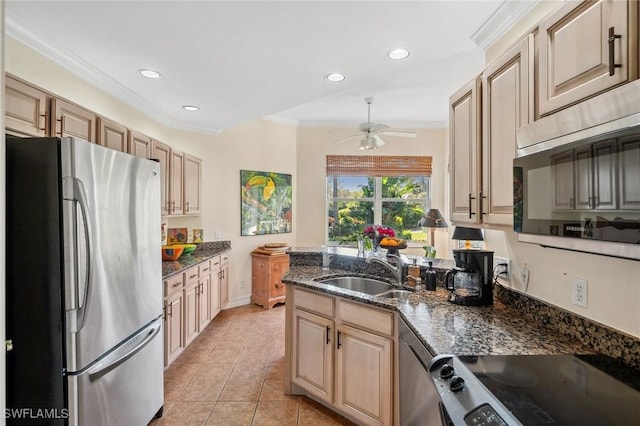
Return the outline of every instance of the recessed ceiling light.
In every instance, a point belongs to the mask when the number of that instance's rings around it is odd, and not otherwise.
[[[188,105],[184,105],[183,108],[184,109],[187,111],[198,111],[200,108],[198,106]]]
[[[148,69],[142,69],[138,71],[143,76],[150,79],[157,79],[161,77],[160,73],[159,73],[156,71]]]
[[[403,60],[409,57],[411,52],[407,49],[403,48],[397,48],[399,49],[394,49],[390,51],[387,53],[387,57],[392,60]]]
[[[344,81],[346,77],[344,74],[338,73],[332,73],[325,75],[324,79],[330,82],[339,82]]]

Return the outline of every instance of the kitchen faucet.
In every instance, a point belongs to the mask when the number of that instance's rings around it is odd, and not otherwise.
[[[400,257],[396,255],[391,254],[387,254],[387,258],[392,258],[396,259],[397,265],[395,266],[384,258],[379,257],[372,255],[366,258],[366,263],[370,264],[371,262],[375,262],[381,264],[389,270],[394,273],[396,280],[397,286],[402,286],[402,261]]]

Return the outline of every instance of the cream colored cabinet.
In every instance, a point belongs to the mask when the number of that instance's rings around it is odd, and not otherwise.
[[[54,113],[52,117],[52,136],[59,136],[63,137],[68,136],[76,137],[82,139],[95,143],[97,142],[97,122],[98,118],[96,114],[90,111],[71,103],[57,98],[52,98],[52,110]]]
[[[183,191],[184,173],[184,155],[181,151],[171,150],[170,157],[169,173],[170,179],[169,194],[170,214],[180,215],[184,213],[183,203],[184,203]]]
[[[184,336],[184,329],[183,325],[184,317],[183,307],[184,303],[183,294],[183,276],[181,274],[164,281],[164,305],[163,309],[164,319],[164,363],[165,367],[169,365],[181,354],[185,347]]]
[[[199,322],[198,327],[198,331],[202,331],[208,324],[211,320],[211,310],[209,306],[210,300],[211,283],[211,279],[210,275],[201,276],[199,281],[198,304],[198,316]]]
[[[199,214],[201,209],[200,203],[201,197],[201,175],[202,161],[198,158],[188,154],[184,154],[184,214]]]
[[[620,210],[640,210],[640,138],[636,137],[621,138],[618,142],[618,156],[619,172],[618,171],[619,184],[618,182]]]
[[[161,215],[168,215],[170,212],[170,200],[169,196],[170,180],[170,174],[171,148],[167,145],[156,140],[151,140],[151,159],[154,159],[158,161],[160,167],[161,183],[161,194],[160,198],[161,204]]]
[[[200,302],[199,295],[200,291],[198,267],[196,266],[184,271],[184,280],[185,284],[184,295],[184,329],[185,347],[189,345],[197,336],[200,330],[199,325],[199,308]]]
[[[286,288],[282,280],[283,275],[289,270],[289,255],[285,253],[270,254],[264,254],[252,252],[252,290],[251,303],[257,304],[262,306],[266,309],[271,309],[276,303],[284,303],[286,298]]]
[[[229,281],[230,257],[230,252],[225,252],[220,257],[220,305],[221,309],[225,308],[229,301],[229,287],[230,279]]]
[[[539,84],[537,88],[539,115],[542,116],[633,79],[637,77],[638,50],[637,37],[633,38],[632,34],[637,34],[637,1],[600,0],[598,1],[572,1],[565,4],[543,20],[539,25],[538,36],[539,55],[538,64],[538,72]]]
[[[97,141],[99,145],[122,152],[128,152],[128,129],[121,125],[105,118],[99,117],[98,120],[98,127],[99,129]]]
[[[7,75],[5,78],[5,122],[6,134],[21,137],[43,137],[48,135],[48,115],[50,98],[45,92],[24,83]]]
[[[394,416],[393,353],[395,334],[394,316],[391,312],[311,291],[287,288],[287,295],[293,303],[287,303],[288,318],[289,356],[290,363],[288,376],[294,393],[305,393],[328,404],[361,424],[392,425]]]
[[[333,339],[335,327],[333,321],[297,308],[294,313],[292,328],[293,341],[292,372],[292,380],[319,399],[328,403],[333,403],[333,379],[334,375],[333,356]]]
[[[133,131],[129,131],[128,136],[128,152],[133,155],[143,158],[152,158],[151,151],[152,139],[149,137],[140,133]]]
[[[475,214],[476,222],[500,225],[513,225],[513,160],[516,154],[516,131],[519,127],[529,124],[533,119],[534,108],[532,91],[533,85],[533,35],[530,35],[521,41],[495,62],[485,69],[482,75],[482,168],[481,190],[476,199],[478,203],[476,209],[481,215]]]
[[[212,319],[221,311],[220,300],[220,281],[219,277],[220,265],[220,258],[219,256],[210,260],[209,265],[209,270],[207,271],[201,269],[201,274],[203,273],[208,274],[210,278],[209,301],[208,305],[211,319]]]
[[[451,220],[455,222],[464,222],[479,223],[478,204],[478,183],[480,168],[480,99],[480,79],[475,79],[451,96],[449,113],[450,161],[449,170],[450,180]]]

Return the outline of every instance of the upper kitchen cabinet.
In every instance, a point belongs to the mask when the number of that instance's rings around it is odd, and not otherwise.
[[[169,172],[170,179],[169,194],[170,214],[180,215],[184,213],[184,194],[183,190],[184,176],[184,155],[181,151],[171,150]]]
[[[170,187],[170,175],[169,175],[171,156],[171,147],[156,140],[151,140],[151,154],[150,158],[158,161],[160,166],[161,182],[161,215],[167,215],[171,212],[170,205],[169,191]]]
[[[513,221],[513,177],[512,164],[516,154],[516,129],[533,121],[534,110],[532,90],[533,86],[533,35],[529,35],[486,69],[482,75],[482,168],[481,191],[476,200],[479,204],[472,207],[478,214],[471,218],[472,221],[498,225],[511,225]],[[458,179],[458,171],[455,172],[454,179]]]
[[[450,180],[451,220],[455,222],[479,223],[478,204],[478,182],[480,169],[480,126],[481,122],[480,115],[480,79],[476,78],[453,95],[450,99],[449,119],[450,123],[450,165],[449,169]]]
[[[90,111],[63,100],[54,98],[52,100],[52,111],[54,112],[51,125],[53,136],[59,136],[63,137],[68,136],[77,137],[92,142],[97,142],[96,132],[98,115]]]
[[[128,152],[133,155],[144,158],[152,158],[151,149],[152,141],[150,137],[134,131],[129,131],[128,138]]]
[[[98,135],[98,144],[105,147],[122,152],[128,152],[128,132],[127,128],[119,124],[105,118],[100,117],[98,120],[98,126],[99,130]]]
[[[5,125],[7,134],[22,137],[42,137],[47,136],[47,119],[48,107],[50,100],[48,95],[44,92],[6,75],[5,82]]]
[[[636,78],[638,66],[638,46],[637,27],[637,1],[606,0],[592,1],[572,1],[565,4],[542,21],[539,26],[538,39],[539,50],[538,73],[538,114],[542,116]]]
[[[200,189],[202,161],[200,159],[188,154],[184,154],[184,214],[200,214],[201,187]]]

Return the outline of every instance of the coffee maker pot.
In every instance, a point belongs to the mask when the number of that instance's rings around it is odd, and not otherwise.
[[[454,260],[457,268],[447,271],[445,278],[446,287],[450,291],[448,300],[453,303],[463,305],[491,305],[493,302],[493,285],[492,281],[493,265],[493,252],[481,250],[462,249],[458,250],[453,250]]]

